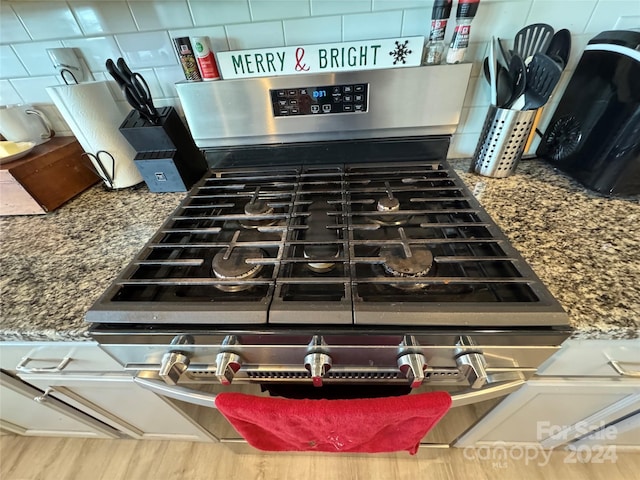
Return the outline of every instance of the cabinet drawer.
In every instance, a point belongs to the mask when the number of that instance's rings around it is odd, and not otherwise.
[[[121,366],[107,354],[94,342],[9,342],[0,344],[0,367],[4,370],[20,375],[31,373],[100,372],[107,371],[117,372],[122,370]]]
[[[543,376],[596,376],[640,378],[640,339],[631,339],[629,340],[568,340],[563,344],[561,349],[539,368],[537,374]]]

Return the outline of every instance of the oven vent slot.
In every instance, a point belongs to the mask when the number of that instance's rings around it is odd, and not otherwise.
[[[351,371],[353,372],[345,371],[339,371],[333,372],[329,371],[326,376],[327,377],[333,379],[376,380],[397,379],[399,375],[399,372],[363,372]]]
[[[400,372],[388,371],[329,371],[324,377],[328,379],[339,380],[394,380],[402,377]],[[309,379],[311,375],[306,371],[245,371],[247,377],[253,379]]]
[[[305,379],[310,378],[308,371],[246,371],[247,377],[257,379]]]

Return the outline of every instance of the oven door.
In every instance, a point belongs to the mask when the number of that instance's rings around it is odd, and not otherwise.
[[[482,417],[499,404],[504,397],[517,390],[525,381],[524,373],[511,371],[490,375],[484,387],[477,389],[471,389],[467,386],[435,385],[423,385],[410,393],[420,393],[432,391],[449,391],[453,401],[451,409],[440,421],[421,441],[421,447],[450,447],[464,433],[473,427]],[[186,386],[168,385],[158,376],[157,372],[140,371],[134,381],[144,388],[164,397],[183,413],[189,416],[221,442],[238,444],[245,441],[215,407],[216,394],[229,391],[261,396],[270,396],[260,383],[235,383],[224,386],[217,383],[191,383]]]

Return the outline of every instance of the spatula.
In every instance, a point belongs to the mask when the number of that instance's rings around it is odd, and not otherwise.
[[[542,23],[535,23],[527,26],[521,29],[516,35],[514,39],[514,51],[522,57],[527,65],[530,59],[535,53],[541,52],[545,53],[554,34],[554,29],[550,25]]]
[[[563,69],[552,59],[545,54],[536,52],[527,68],[526,87],[524,94],[520,96],[513,105],[513,109],[527,110],[536,109],[542,106],[546,103],[559,80]]]

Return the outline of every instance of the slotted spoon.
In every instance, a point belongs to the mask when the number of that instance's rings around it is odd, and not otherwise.
[[[521,29],[516,35],[514,39],[514,51],[522,57],[526,64],[530,62],[530,57],[539,52],[545,53],[554,34],[554,29],[550,25],[542,23],[535,23],[527,26]]]

